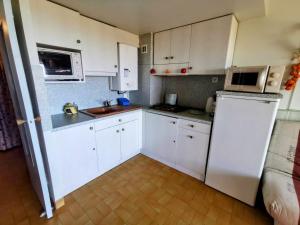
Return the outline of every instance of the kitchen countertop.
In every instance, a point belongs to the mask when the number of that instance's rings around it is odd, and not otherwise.
[[[115,115],[116,113],[112,114],[103,115],[100,117],[96,117],[89,115],[86,114],[79,111],[77,114],[71,115],[67,115],[63,113],[54,115],[52,115],[52,124],[53,130],[58,130],[74,126],[79,124],[83,124],[89,122],[93,121],[91,120],[103,119],[103,118]],[[214,120],[210,117],[208,113],[204,113],[200,115],[195,115],[188,112],[188,110],[176,113],[157,110],[156,109],[152,109],[148,107],[139,107],[135,106],[133,107],[129,107],[128,110],[123,110],[118,113],[116,114],[118,114],[129,112],[134,110],[138,110],[142,109],[148,112],[150,112],[158,114],[172,117],[176,118],[189,120],[191,121],[203,123],[207,124],[211,124],[212,120]]]
[[[77,114],[71,115],[67,115],[63,113],[54,115],[51,116],[52,122],[52,129],[53,131],[63,129],[81,124],[89,123],[93,120],[98,120],[113,116],[118,114],[125,113],[136,110],[141,110],[142,108],[141,106],[133,105],[130,106],[118,106],[118,108],[122,108],[121,110],[116,112],[116,111],[105,114],[99,115],[97,117],[92,115],[87,114],[82,112],[80,112],[84,110],[79,110]],[[116,106],[111,106],[114,107]],[[103,107],[98,107],[101,108]]]
[[[78,114],[71,115],[67,115],[63,113],[61,114],[52,115],[51,117],[52,121],[52,125],[53,129],[54,129],[67,126],[74,125],[76,124],[86,122],[95,119],[94,117],[90,116],[80,112],[76,113]]]
[[[174,117],[175,118],[184,119],[196,122],[208,124],[211,124],[213,120],[213,117],[210,116],[209,113],[204,112],[203,114],[197,115],[192,114],[187,110],[180,112],[175,113],[173,112],[168,112],[155,109],[152,109],[148,107],[144,107],[143,110],[154,113],[162,115]]]

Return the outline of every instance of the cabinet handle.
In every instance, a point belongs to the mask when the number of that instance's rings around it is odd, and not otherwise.
[[[174,59],[174,56],[170,56],[170,59]]]
[[[124,127],[123,129],[122,127],[122,131],[125,131]]]
[[[115,131],[118,133],[121,131],[117,130]]]
[[[175,139],[174,141],[173,139],[173,143],[176,143]]]
[[[94,151],[97,149],[95,148],[91,149]]]
[[[194,68],[191,66],[187,69],[192,70]]]
[[[187,137],[191,139],[193,139],[193,136],[189,135]]]
[[[172,121],[171,124],[176,124],[176,122],[174,121]]]
[[[91,130],[93,130],[93,127],[88,128]]]
[[[165,59],[168,60],[170,58],[166,56]]]
[[[188,127],[194,128],[194,125],[191,124],[187,126],[190,126]]]
[[[122,122],[122,119],[117,120],[120,122]]]
[[[114,65],[114,68],[118,68],[118,66],[116,65]]]
[[[81,40],[80,41],[79,39],[75,41],[79,44],[81,43]]]

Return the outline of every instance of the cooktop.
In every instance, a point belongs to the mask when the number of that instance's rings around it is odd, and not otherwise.
[[[162,104],[160,105],[155,105],[151,107],[152,109],[164,111],[176,113],[184,111],[188,109],[188,108],[180,106],[172,105]]]

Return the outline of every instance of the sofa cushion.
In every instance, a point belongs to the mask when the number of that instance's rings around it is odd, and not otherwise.
[[[268,212],[274,219],[278,224],[285,225],[299,225],[299,205],[297,193],[297,187],[299,191],[300,185],[300,180],[293,178],[292,175],[288,175],[285,173],[270,169],[266,169],[264,174],[263,185],[263,192],[264,202]]]

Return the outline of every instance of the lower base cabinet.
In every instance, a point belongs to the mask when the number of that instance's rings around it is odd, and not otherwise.
[[[207,157],[208,148],[209,140],[209,134],[205,134],[184,129],[180,128],[178,132],[178,136],[177,141],[178,139],[177,147],[175,155],[176,155],[176,167],[181,171],[189,174],[197,179],[204,180]]]
[[[48,156],[50,171],[54,195],[54,199],[57,200],[72,192],[78,188],[92,180],[98,176],[98,167],[96,146],[94,128],[94,123],[78,126],[53,132],[48,138],[46,142],[50,145]]]
[[[162,162],[172,167],[175,163],[174,155],[176,147],[177,123],[177,119],[172,117],[164,116],[152,113],[147,113],[146,111],[145,115],[144,128],[145,135],[144,136],[145,140],[144,141],[145,144],[144,149],[145,153],[151,157],[155,157],[155,159],[159,159]]]
[[[120,127],[121,137],[121,160],[124,161],[128,160],[128,159],[137,154],[140,150],[139,143],[140,132],[139,125],[139,120],[135,120],[121,125]]]
[[[203,124],[161,115],[149,112],[145,112],[144,119],[144,145],[142,149],[142,153],[182,172],[190,175],[200,180],[204,181],[209,141],[210,124]]]
[[[50,174],[53,190],[53,199],[55,202],[99,176],[139,153],[141,148],[142,126],[142,110],[131,112],[123,113],[107,118],[86,124],[71,127],[45,133],[45,140],[47,148],[47,156],[49,163]]]
[[[121,160],[121,153],[120,148],[121,144],[120,135],[120,128],[119,126],[115,126],[113,127],[104,129],[96,132],[96,138],[98,157],[98,165],[100,174],[102,174],[113,168],[119,164]]]
[[[96,138],[98,157],[98,164],[100,175],[108,171],[117,166],[121,163],[127,160],[133,156],[139,153],[139,120],[135,120],[120,125],[108,128],[102,130],[96,131]]]

